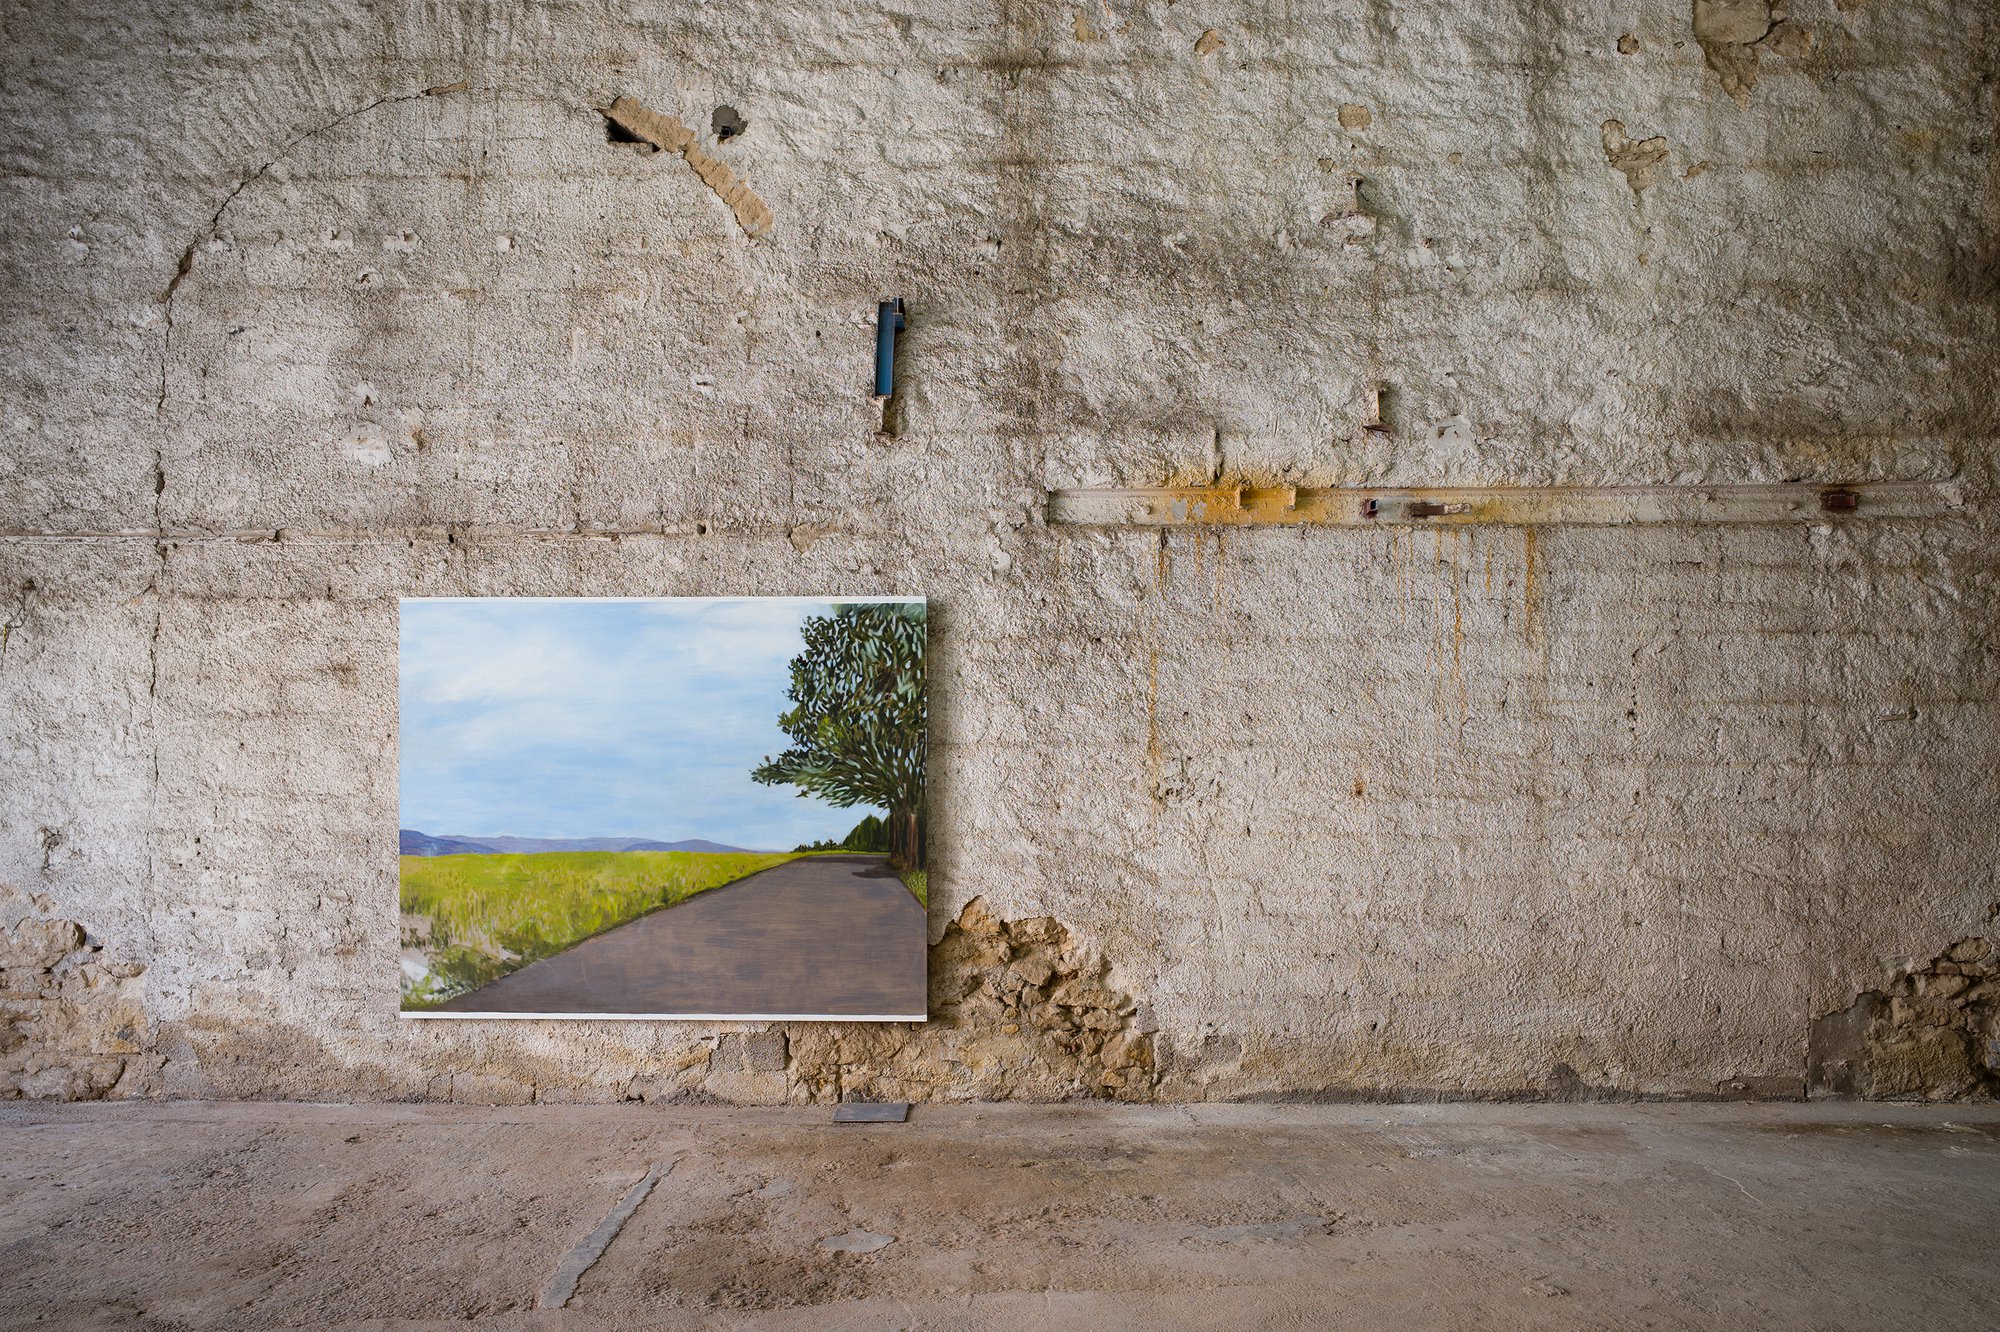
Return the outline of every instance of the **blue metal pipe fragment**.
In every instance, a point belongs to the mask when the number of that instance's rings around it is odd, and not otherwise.
[[[875,396],[885,398],[891,396],[893,389],[893,367],[896,337],[905,327],[902,299],[897,298],[878,303],[878,331],[875,368]]]

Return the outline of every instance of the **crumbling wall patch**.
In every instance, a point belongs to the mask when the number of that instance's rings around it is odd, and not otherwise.
[[[1749,93],[1756,86],[1760,71],[1760,52],[1767,51],[1788,59],[1804,59],[1816,46],[1813,30],[1787,18],[1788,0],[1693,0],[1691,27],[1711,69],[1716,73],[1724,90],[1740,103],[1747,102]]]
[[[1909,971],[1882,989],[1861,993],[1849,1007],[1823,1015],[1813,1023],[1809,1045],[1808,1083],[1812,1096],[1834,1098],[1955,1100],[1992,1098],[2000,1094],[2000,945],[1989,937],[1973,936],[1958,941],[1923,968]]]
[[[0,929],[0,1098],[98,1099],[118,1093],[130,1058],[143,1054],[149,1022],[135,982],[144,969],[140,964],[105,959],[102,947],[90,942],[82,924],[71,920],[30,918]]]
[[[1669,159],[1668,141],[1661,135],[1636,141],[1628,136],[1625,124],[1616,118],[1603,121],[1601,128],[1602,143],[1608,165],[1625,175],[1636,201],[1651,184]]]

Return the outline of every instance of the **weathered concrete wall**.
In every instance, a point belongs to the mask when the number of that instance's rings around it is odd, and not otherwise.
[[[1987,3],[1438,4],[810,6],[78,3],[0,12],[0,709],[0,1088],[25,1094],[518,1098],[1385,1094],[1776,1093],[1801,1085],[1815,1021],[1909,991],[1971,1063],[1992,1058],[1992,1013],[1932,965],[1995,928],[2000,577],[1990,514],[2000,242],[1992,128],[2000,44]],[[395,1016],[395,598],[400,594],[700,594],[927,592],[934,602],[934,1029],[721,1031],[671,1024],[401,1024]],[[1313,483],[1639,483],[1962,477],[1966,516],[1837,527],[1245,532],[1221,538],[1049,527],[1047,488],[1216,478]],[[727,102],[749,128],[709,151],[750,184],[774,219],[756,241],[684,160],[609,141],[596,109],[625,94],[702,130]],[[875,300],[910,301],[895,434],[866,399]],[[1962,1093],[1986,1076],[1888,1078],[1867,1085]],[[1363,430],[1378,385],[1390,430]]]

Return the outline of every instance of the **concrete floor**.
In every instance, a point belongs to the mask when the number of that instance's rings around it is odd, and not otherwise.
[[[833,1127],[822,1109],[356,1106],[132,1103],[0,1107],[0,1327],[423,1327],[474,1320],[484,1328],[1024,1329],[1485,1328],[1992,1329],[2000,1325],[2000,1108],[1866,1105],[1498,1106],[917,1107],[908,1125]],[[589,1258],[593,1231],[604,1248],[562,1309],[535,1307]],[[617,1227],[616,1208],[652,1169],[659,1182]]]

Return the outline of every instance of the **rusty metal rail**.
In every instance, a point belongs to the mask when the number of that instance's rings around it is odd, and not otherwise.
[[[1848,521],[1859,518],[1919,518],[1945,515],[1964,508],[1963,491],[1953,482],[1859,482],[1850,484],[1788,483],[1719,486],[1328,488],[1225,486],[1142,489],[1073,489],[1050,492],[1047,513],[1051,523],[1098,526],[1357,526],[1728,524]]]

